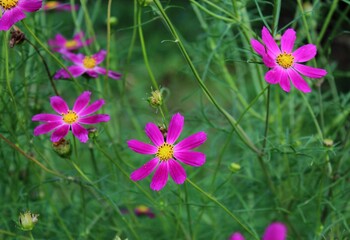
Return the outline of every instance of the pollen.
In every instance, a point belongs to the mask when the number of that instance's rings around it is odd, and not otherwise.
[[[17,6],[18,2],[18,0],[0,0],[0,5],[4,10],[8,10],[13,8]]]
[[[289,67],[293,66],[294,62],[294,58],[291,53],[284,53],[286,52],[279,54],[276,59],[277,64],[286,69],[291,68]]]
[[[174,146],[165,142],[160,147],[159,145],[158,150],[156,154],[156,155],[161,161],[165,161],[171,159],[173,157],[174,151]]]
[[[96,65],[96,60],[92,57],[87,56],[87,58],[86,56],[83,60],[83,64],[85,68],[91,69],[95,67]]]
[[[76,47],[78,44],[76,40],[68,40],[67,42],[66,40],[65,47],[69,49]]]
[[[76,122],[77,122],[78,118],[78,116],[74,111],[70,110],[65,114],[61,114],[63,115],[63,121],[68,124],[72,124]]]

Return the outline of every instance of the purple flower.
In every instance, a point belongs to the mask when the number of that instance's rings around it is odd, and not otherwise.
[[[54,51],[64,54],[68,53],[74,50],[76,50],[82,47],[90,44],[93,40],[92,38],[85,41],[83,40],[84,38],[84,33],[82,32],[78,32],[80,33],[75,34],[73,38],[74,39],[68,40],[61,35],[62,34],[57,34],[54,39],[52,39],[48,40],[48,44],[51,46]]]
[[[140,217],[144,216],[148,216],[150,218],[154,218],[155,216],[155,215],[152,210],[148,207],[144,205],[137,205],[139,206],[135,207],[134,211],[135,215]]]
[[[36,136],[48,133],[52,131],[51,140],[53,142],[57,142],[63,138],[68,134],[69,130],[72,130],[73,134],[83,143],[87,142],[88,138],[88,131],[80,124],[95,124],[101,122],[106,122],[110,120],[110,116],[106,114],[100,114],[88,116],[100,109],[104,104],[104,100],[100,99],[96,101],[89,106],[90,98],[91,92],[85,91],[77,98],[71,111],[66,102],[62,98],[58,96],[54,96],[50,98],[50,102],[52,107],[59,115],[44,113],[33,116],[32,121],[38,121],[45,122],[44,124],[37,126],[34,130],[34,135]]]
[[[27,16],[23,13],[26,12],[34,12],[40,9],[42,5],[42,0],[2,0],[4,1],[0,1],[0,10],[2,11],[2,15],[0,19],[0,30],[6,31],[10,29],[15,23],[25,18]]]
[[[205,163],[206,157],[204,153],[191,151],[205,142],[207,137],[205,132],[198,132],[184,139],[175,145],[174,144],[179,137],[182,131],[184,123],[184,117],[178,113],[173,115],[169,125],[168,131],[165,138],[159,128],[153,123],[147,123],[145,129],[146,134],[154,145],[142,142],[134,139],[127,142],[129,148],[137,153],[155,155],[155,157],[134,172],[130,176],[133,181],[138,181],[143,179],[149,175],[155,170],[150,186],[152,190],[159,191],[165,186],[168,180],[168,173],[170,175],[176,184],[182,184],[186,179],[186,174],[184,169],[179,162],[195,167],[199,167]]]
[[[285,240],[287,236],[287,230],[286,226],[282,223],[278,222],[274,222],[267,227],[264,234],[262,238],[262,240]],[[230,240],[245,240],[245,239],[240,233],[236,232],[237,233],[232,234],[230,238]]]
[[[105,75],[107,71],[105,68],[98,66],[105,58],[107,52],[104,50],[102,50],[97,53],[91,56],[86,56],[82,54],[78,54],[68,53],[64,55],[66,59],[72,61],[75,65],[67,67],[67,68],[74,77],[77,77],[86,74],[92,78],[97,78],[99,74]],[[66,78],[70,78],[68,72],[63,69],[61,69],[54,74],[54,79]],[[108,75],[110,78],[117,79],[121,77],[120,73],[108,70]]]
[[[311,78],[320,78],[326,75],[327,73],[324,69],[316,68],[301,64],[314,58],[317,52],[316,46],[312,44],[305,45],[293,51],[294,44],[296,39],[296,32],[292,29],[287,29],[281,39],[281,47],[280,49],[266,27],[263,27],[262,32],[262,38],[263,44],[254,39],[251,39],[251,44],[256,53],[262,56],[264,64],[271,69],[266,73],[265,78],[266,81],[271,84],[275,84],[279,83],[282,89],[288,93],[290,90],[290,81],[299,90],[306,93],[311,91],[311,89],[301,75]]]
[[[72,5],[68,3],[61,3],[58,1],[47,1],[44,6],[43,8],[45,11],[54,10],[70,11],[74,10],[78,10],[79,8],[78,4],[72,7]]]

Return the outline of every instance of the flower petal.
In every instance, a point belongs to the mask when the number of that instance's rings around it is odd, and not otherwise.
[[[42,0],[38,0],[24,1],[23,0],[18,2],[18,7],[22,9],[27,12],[31,12],[38,11],[42,6]]]
[[[101,122],[106,122],[110,120],[110,116],[106,114],[99,114],[95,115],[82,118],[79,118],[79,123],[84,124],[95,124]]]
[[[262,32],[262,38],[263,42],[266,46],[268,51],[275,57],[282,52],[280,50],[279,48],[269,31],[266,27],[263,27]]]
[[[89,70],[88,69],[85,73],[92,78],[97,78],[98,77],[98,73],[93,69]]]
[[[57,113],[61,115],[62,114],[67,113],[69,110],[69,108],[66,102],[59,96],[54,96],[50,98],[50,103],[52,107]]]
[[[150,186],[151,189],[157,191],[161,190],[166,184],[168,180],[168,174],[169,168],[168,170],[168,165],[167,161],[163,161],[161,162],[160,162],[159,166],[155,172],[155,173],[152,179]]]
[[[262,240],[285,240],[287,236],[287,229],[285,225],[281,223],[277,222],[270,224],[265,231]]]
[[[286,71],[284,70],[282,70],[281,73],[280,81],[279,82],[280,86],[284,91],[289,92],[291,87],[290,86],[290,82],[289,77]]]
[[[132,139],[134,140],[131,140],[127,141],[128,147],[132,150],[138,153],[143,154],[156,154],[158,150],[155,146],[136,140]]]
[[[77,77],[82,75],[86,71],[82,66],[78,66],[74,65],[75,66],[71,66],[67,67],[68,71],[70,72],[73,77]],[[58,79],[62,78],[66,79],[71,77],[70,76],[68,72],[64,69],[60,69],[59,72],[58,70],[54,76],[54,79]]]
[[[281,48],[282,52],[291,53],[293,49],[296,38],[296,32],[294,30],[290,28],[285,31],[281,38]]]
[[[176,161],[172,159],[169,159],[168,161],[169,167],[169,171],[170,175],[176,184],[183,184],[186,179],[186,173],[183,167]]]
[[[25,18],[26,16],[20,9],[15,7],[10,10],[7,10],[3,12],[3,14],[0,19],[0,30],[6,31],[10,29],[15,23]]]
[[[230,240],[245,240],[245,239],[242,234],[241,234],[238,232],[234,233],[233,233],[230,238]]]
[[[259,42],[259,41],[255,39],[251,39],[250,44],[251,42],[252,47],[256,53],[257,53],[262,56],[266,54],[266,50],[264,45]]]
[[[157,126],[153,123],[147,123],[145,129],[146,134],[153,143],[157,146],[159,146],[163,144],[164,143],[164,139],[163,135]]]
[[[92,56],[95,60],[96,61],[96,65],[100,64],[105,58],[107,53],[105,50],[102,50]]]
[[[190,150],[199,146],[204,143],[207,139],[207,136],[205,132],[198,132],[184,139],[177,144],[175,145],[174,149],[175,153],[177,151],[181,151]]]
[[[301,74],[297,73],[294,69],[289,69],[287,73],[288,73],[290,79],[295,87],[299,90],[305,93],[311,92],[311,89],[306,82],[300,75]]]
[[[174,152],[174,157],[178,160],[188,165],[196,167],[202,166],[205,162],[206,160],[206,156],[204,153],[198,152],[187,151],[183,152],[176,152],[178,151]]]
[[[304,62],[308,61],[313,58],[314,58],[317,53],[317,49],[315,45],[311,44],[307,44],[300,47],[296,50],[293,53],[294,58],[295,62]]]
[[[114,71],[109,70],[108,72],[108,76],[113,79],[117,80],[121,78],[119,77],[123,76],[119,73]],[[106,71],[107,73],[106,69],[98,66],[97,65],[94,69],[96,72],[102,75],[106,75]]]
[[[84,143],[87,142],[89,138],[88,137],[88,131],[83,127],[77,123],[71,125],[72,127],[72,131],[74,135],[75,136],[82,142]]]
[[[47,122],[49,123],[42,124],[38,126],[34,129],[34,135],[36,136],[50,132],[61,125],[63,124],[60,122]]]
[[[138,181],[143,179],[151,174],[158,164],[159,160],[158,158],[154,158],[148,162],[138,169],[131,173],[130,178],[134,181]]]
[[[32,117],[32,121],[36,121],[49,122],[55,122],[62,121],[63,124],[62,118],[63,117],[58,115],[52,114],[43,113],[41,114],[37,114]]]
[[[310,66],[299,64],[294,64],[294,68],[302,74],[310,78],[320,78],[324,77],[327,73],[327,71],[323,69],[317,68],[315,68]]]
[[[263,57],[263,61],[265,65],[269,68],[273,68],[277,66],[278,66],[274,58],[268,54],[264,54]]]
[[[105,101],[102,99],[100,99],[96,101],[81,111],[79,115],[82,117],[93,113],[97,111],[104,105]]]
[[[268,82],[270,84],[276,84],[280,82],[282,74],[283,74],[284,70],[279,67],[276,67],[270,70],[265,74],[265,78],[266,82]]]
[[[169,124],[167,135],[167,143],[172,144],[177,140],[181,133],[183,128],[184,122],[184,117],[179,113],[177,113],[173,115],[171,120]]]
[[[91,92],[89,91],[84,91],[76,100],[75,102],[72,110],[78,114],[78,116],[80,112],[85,109],[85,108],[88,104],[90,100]]]
[[[57,142],[63,138],[68,134],[70,127],[71,126],[67,124],[63,124],[57,128],[52,134],[51,137],[51,141],[53,142]]]

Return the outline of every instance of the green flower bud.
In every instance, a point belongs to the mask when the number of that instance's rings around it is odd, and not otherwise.
[[[147,100],[149,103],[151,107],[156,108],[160,107],[162,105],[163,101],[162,92],[158,90],[156,90],[151,92],[152,95],[151,96],[147,98]]]
[[[24,213],[20,213],[19,219],[18,221],[18,225],[21,230],[26,231],[31,231],[34,227],[38,220],[38,218],[39,214],[34,214],[29,211],[28,211]]]
[[[139,3],[140,5],[145,7],[151,4],[152,2],[153,4],[153,0],[139,0]]]
[[[106,23],[108,23],[112,26],[114,26],[118,24],[118,18],[113,16],[111,17],[110,17],[109,22],[107,22],[108,20],[107,18]]]
[[[324,146],[328,147],[332,147],[334,143],[332,139],[327,139],[329,138],[323,140],[323,142]]]
[[[70,140],[66,140],[63,138],[57,142],[53,142],[52,145],[53,150],[61,157],[64,158],[69,158],[71,156],[72,150],[70,142]]]
[[[234,173],[238,172],[241,168],[241,166],[239,164],[235,163],[231,163],[229,167],[230,170]]]
[[[94,139],[98,137],[98,132],[97,128],[91,127],[93,128],[88,128],[87,131],[88,131],[88,135],[89,139]]]

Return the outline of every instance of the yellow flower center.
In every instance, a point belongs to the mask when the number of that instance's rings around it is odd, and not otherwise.
[[[59,2],[55,1],[48,1],[45,5],[45,7],[49,9],[57,7],[59,4]]]
[[[8,10],[17,6],[18,0],[0,0],[0,4],[4,10]]]
[[[277,63],[277,64],[286,69],[291,67],[294,63],[294,58],[291,53],[284,53],[286,52],[279,54],[276,59]]]
[[[78,120],[78,116],[74,111],[70,110],[65,114],[62,114],[63,118],[63,121],[68,124],[72,124],[76,122]]]
[[[73,48],[77,46],[78,44],[76,40],[68,40],[67,42],[66,40],[65,47],[68,48]]]
[[[160,147],[159,145],[158,150],[156,154],[156,155],[161,161],[165,161],[171,159],[173,157],[174,151],[174,146],[165,142]]]
[[[150,211],[149,207],[148,207],[144,205],[140,205],[136,207],[136,210],[140,213],[148,213]]]
[[[94,68],[96,65],[96,60],[93,58],[88,56],[84,58],[83,63],[84,67],[90,69]]]

